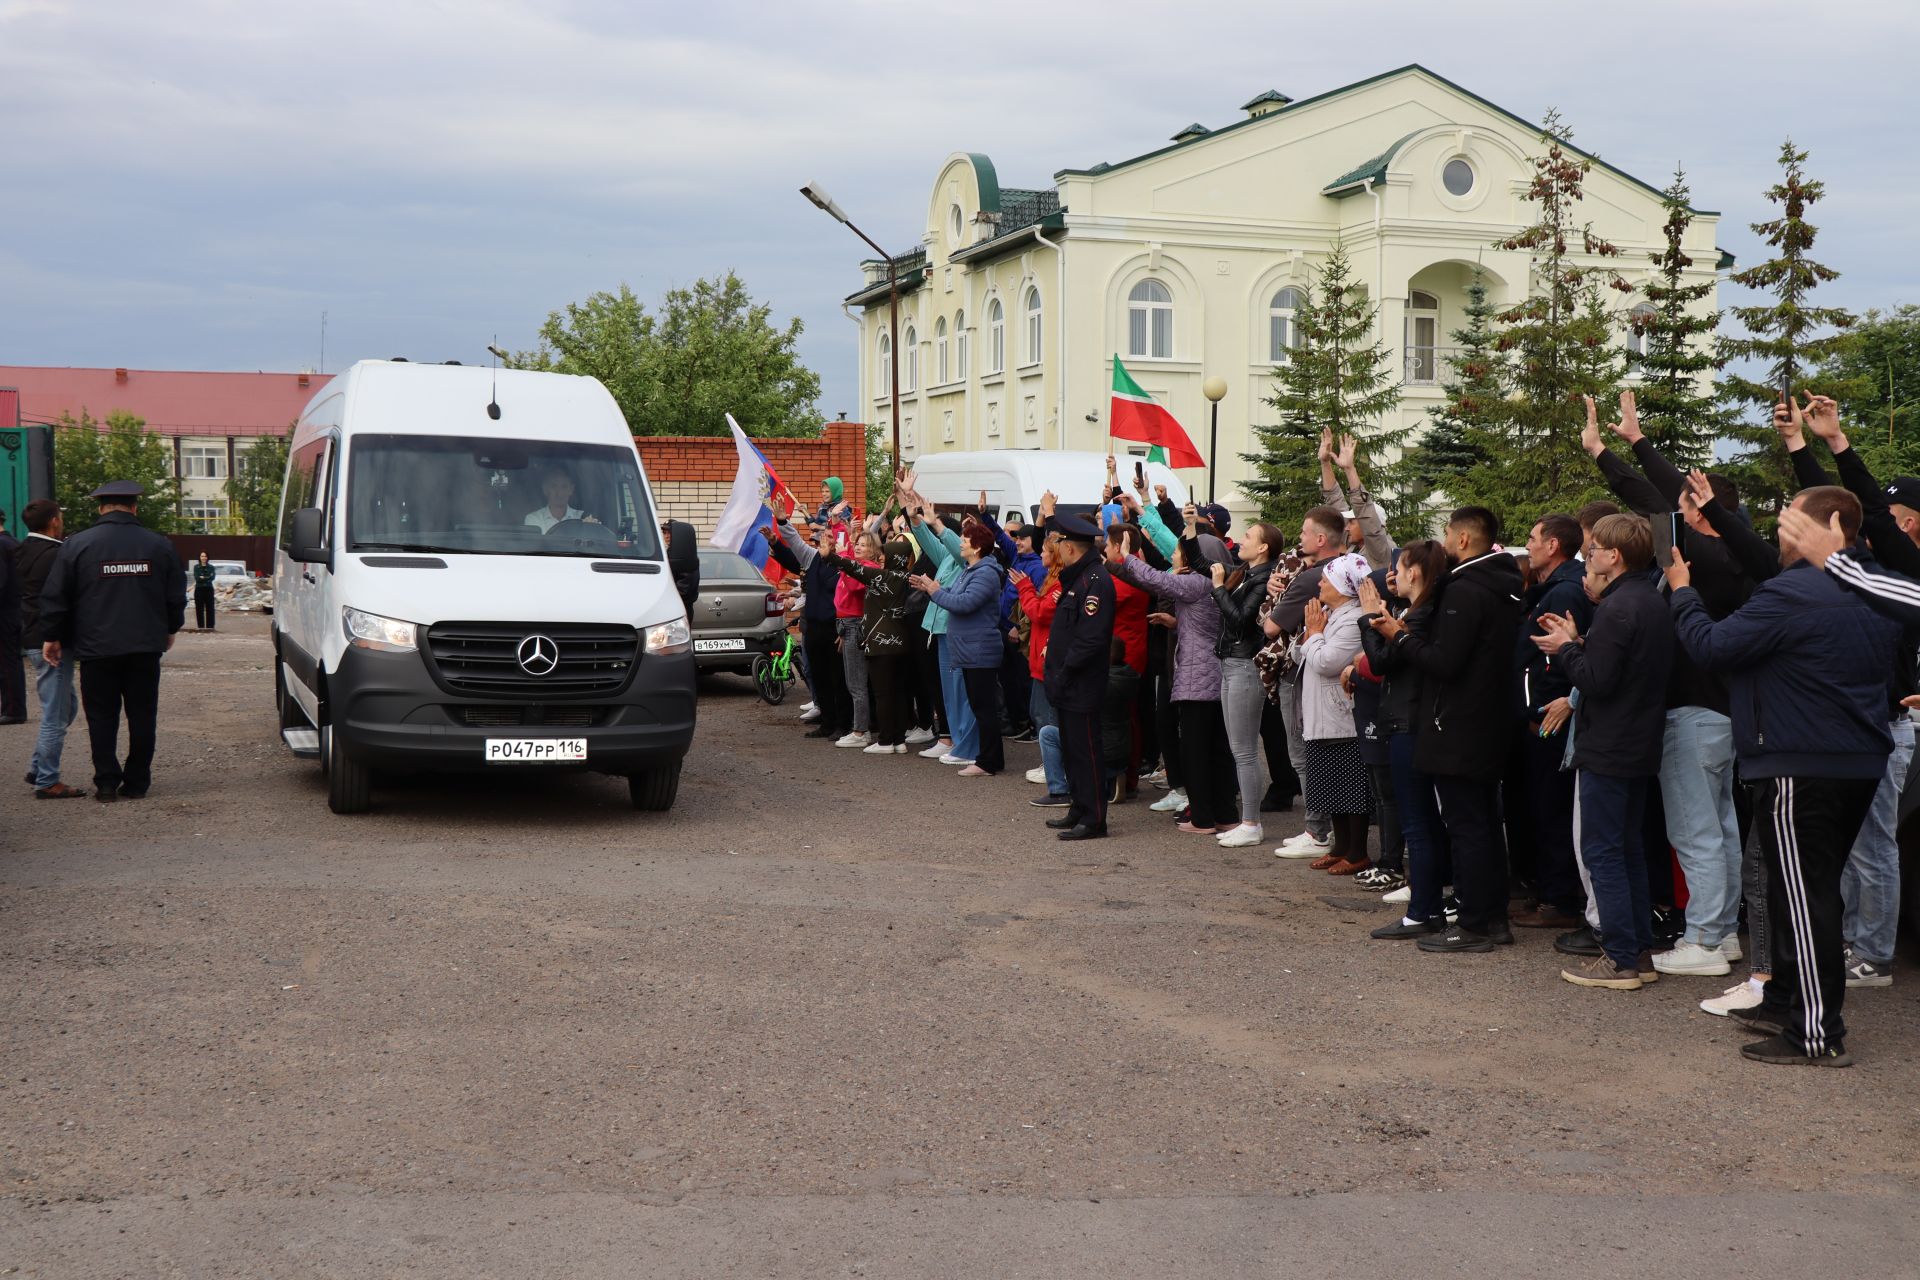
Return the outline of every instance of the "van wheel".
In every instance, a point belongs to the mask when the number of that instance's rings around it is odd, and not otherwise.
[[[354,760],[339,744],[331,726],[322,726],[320,730],[321,756],[328,780],[328,804],[332,813],[344,815],[364,813],[369,809],[371,794],[371,771],[364,763]]]
[[[676,797],[683,764],[676,760],[670,765],[629,775],[628,780],[631,800],[634,808],[644,811],[663,812],[671,809]]]

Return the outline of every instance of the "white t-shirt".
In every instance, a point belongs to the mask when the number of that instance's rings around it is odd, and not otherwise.
[[[524,524],[538,527],[543,534],[550,531],[556,524],[566,520],[580,520],[586,515],[583,511],[569,507],[563,517],[555,517],[548,506],[544,505],[525,516]]]

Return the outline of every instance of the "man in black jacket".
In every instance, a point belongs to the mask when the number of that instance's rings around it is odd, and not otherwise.
[[[1061,592],[1044,655],[1044,685],[1047,698],[1059,715],[1062,750],[1073,803],[1062,816],[1047,821],[1060,840],[1073,841],[1104,837],[1107,833],[1107,802],[1101,774],[1101,712],[1106,689],[1116,607],[1113,581],[1093,548],[1100,531],[1083,517],[1050,516],[1046,529],[1062,562],[1059,577]]]
[[[1675,638],[1667,607],[1647,573],[1652,561],[1652,536],[1645,517],[1616,514],[1597,521],[1588,547],[1587,572],[1604,585],[1589,634],[1582,638],[1570,616],[1543,617],[1545,633],[1535,641],[1580,692],[1573,749],[1577,771],[1575,844],[1598,910],[1602,954],[1561,973],[1567,981],[1587,987],[1638,990],[1652,972],[1652,925],[1643,830],[1648,796],[1659,765],[1665,726],[1666,687]]]
[[[1583,540],[1580,524],[1568,514],[1549,514],[1534,525],[1526,545],[1536,584],[1527,591],[1525,620],[1515,646],[1521,681],[1522,707],[1520,753],[1525,766],[1526,803],[1531,803],[1534,829],[1533,874],[1538,905],[1512,920],[1514,926],[1568,929],[1580,926],[1587,900],[1577,868],[1573,842],[1574,776],[1562,768],[1566,745],[1565,729],[1571,718],[1570,681],[1532,640],[1546,633],[1540,621],[1545,615],[1570,616],[1583,634],[1589,628],[1594,608],[1585,591],[1585,568],[1578,559]],[[1510,794],[1510,805],[1523,802]]]
[[[1444,542],[1456,564],[1446,578],[1431,634],[1426,639],[1410,634],[1400,621],[1385,615],[1372,624],[1404,652],[1407,661],[1422,673],[1414,767],[1433,777],[1451,847],[1459,908],[1457,925],[1416,942],[1423,951],[1485,951],[1513,941],[1508,921],[1507,855],[1498,815],[1498,788],[1511,728],[1519,711],[1511,661],[1523,612],[1523,579],[1511,555],[1493,548],[1498,535],[1498,517],[1483,507],[1463,507],[1451,513]]]
[[[837,643],[835,592],[840,574],[787,522],[777,524],[778,539],[769,544],[772,557],[787,571],[801,576],[804,595],[803,629],[808,675],[821,716],[817,726],[804,736],[835,741],[853,730],[853,705]]]

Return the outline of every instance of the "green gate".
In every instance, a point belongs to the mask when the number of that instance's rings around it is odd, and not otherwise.
[[[0,512],[4,512],[5,529],[16,537],[25,537],[26,531],[20,517],[22,509],[29,501],[52,495],[51,429],[41,426],[0,427]]]

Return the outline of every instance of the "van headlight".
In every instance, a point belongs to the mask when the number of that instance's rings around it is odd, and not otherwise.
[[[368,613],[349,607],[343,607],[343,619],[346,636],[351,645],[367,649],[392,652],[412,652],[417,649],[415,624]]]
[[[656,655],[671,655],[689,652],[692,643],[690,630],[686,617],[682,615],[663,623],[647,628],[645,632],[644,653]]]

